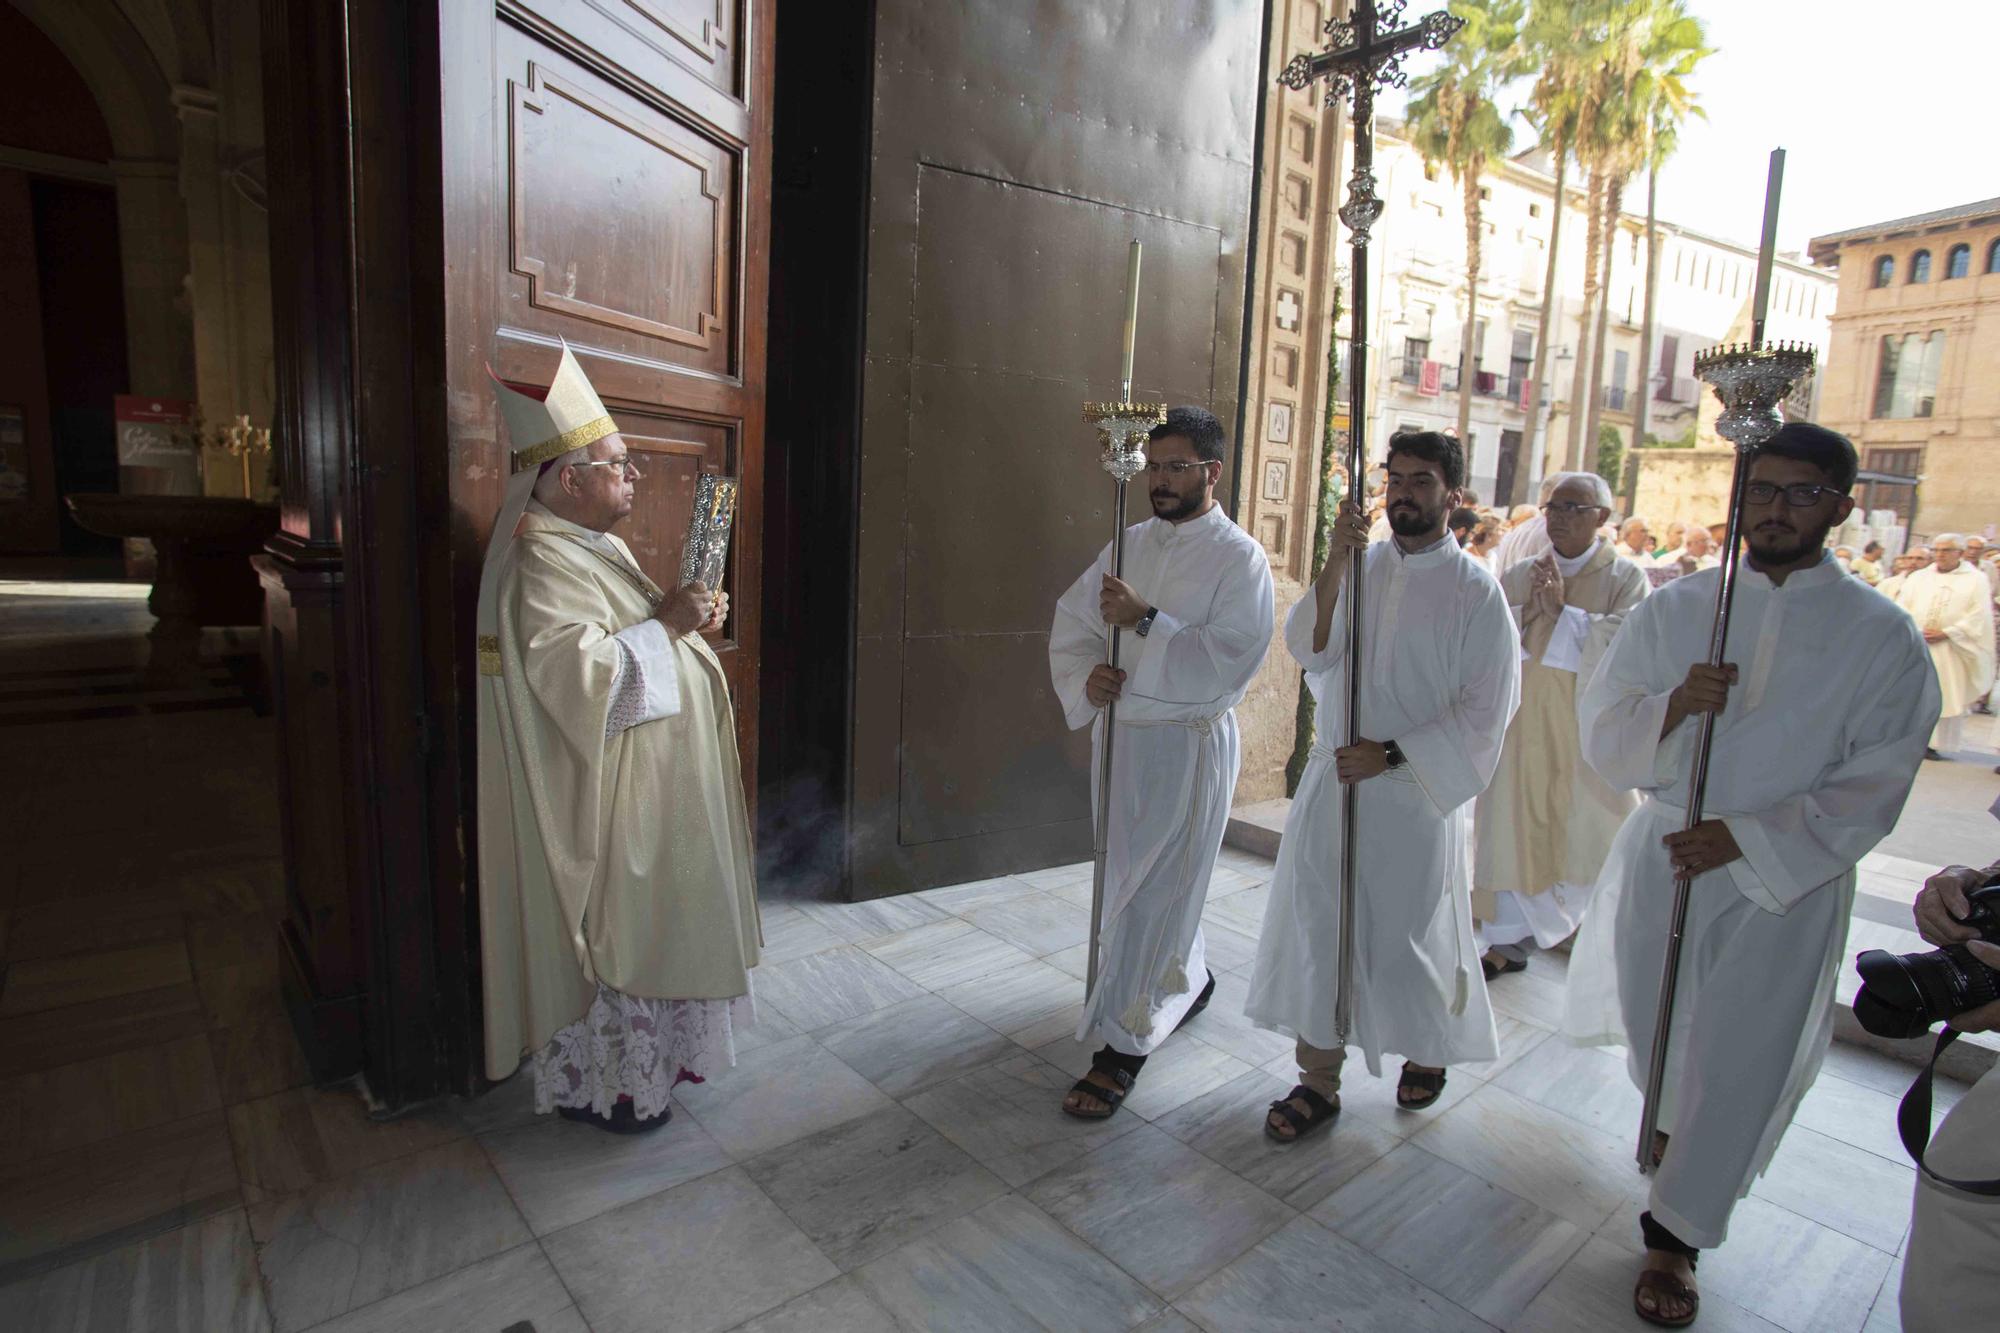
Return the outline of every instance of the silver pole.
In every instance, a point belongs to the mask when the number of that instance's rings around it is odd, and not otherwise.
[[[1090,934],[1086,983],[1086,998],[1094,994],[1098,975],[1099,947],[1108,852],[1108,823],[1111,807],[1111,785],[1117,704],[1114,699],[1104,710],[1099,768],[1094,851],[1095,855]],[[1118,477],[1115,484],[1112,576],[1122,578],[1125,525],[1124,521],[1127,480]],[[1120,661],[1121,629],[1113,625],[1110,634],[1108,664],[1116,670]],[[1128,380],[1121,395],[1121,401],[1130,401],[1130,385]]]

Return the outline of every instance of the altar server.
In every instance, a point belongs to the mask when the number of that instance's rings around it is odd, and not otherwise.
[[[1631,792],[1610,787],[1581,759],[1576,702],[1625,617],[1648,593],[1648,576],[1595,535],[1614,502],[1608,484],[1594,473],[1562,473],[1545,509],[1553,550],[1507,571],[1500,583],[1523,640],[1521,704],[1510,725],[1498,772],[1477,803],[1473,906],[1487,978],[1525,967],[1529,949],[1553,947],[1575,931],[1617,830],[1638,802]]]
[[[1100,742],[1105,705],[1118,701],[1099,972],[1077,1029],[1077,1039],[1101,1041],[1088,1076],[1073,1087],[1061,1105],[1071,1115],[1095,1119],[1115,1113],[1154,1048],[1208,1003],[1213,988],[1199,924],[1239,769],[1239,739],[1234,710],[1266,657],[1273,631],[1273,584],[1264,548],[1228,518],[1214,499],[1226,441],[1220,421],[1200,407],[1175,407],[1150,433],[1146,479],[1154,516],[1126,530],[1124,578],[1112,577],[1109,546],[1063,595],[1056,608],[1049,647],[1053,684],[1071,728],[1091,727]],[[1123,628],[1120,669],[1108,666],[1109,627]]]
[[[1941,692],[1941,709],[1925,757],[1935,759],[1962,746],[1965,717],[1993,684],[1995,669],[1994,609],[1992,587],[1981,570],[1964,560],[1966,541],[1957,534],[1945,533],[1932,540],[1930,548],[1934,563],[1911,571],[1892,591],[1896,602],[1915,620],[1928,647]]]
[[[666,1124],[673,1084],[733,1065],[733,1029],[749,1020],[749,973],[761,946],[751,847],[729,694],[720,663],[701,635],[724,625],[728,598],[695,585],[663,593],[609,529],[630,514],[641,468],[566,346],[546,391],[497,385],[515,468],[488,546],[478,602],[478,836],[487,1075],[501,1080],[532,1054],[535,1107],[626,1134]]]
[[[1500,585],[1445,534],[1444,521],[1464,481],[1464,454],[1454,436],[1414,431],[1391,438],[1387,462],[1391,540],[1366,546],[1359,514],[1345,509],[1336,524],[1334,550],[1311,591],[1289,614],[1284,634],[1318,705],[1320,734],[1287,818],[1245,1012],[1256,1024],[1294,1036],[1300,1083],[1267,1114],[1265,1133],[1284,1143],[1326,1126],[1336,1114],[1345,1050],[1337,1026],[1343,787],[1358,783],[1353,1028],[1344,1038],[1359,1045],[1373,1074],[1386,1051],[1405,1056],[1397,1101],[1410,1110],[1432,1105],[1442,1093],[1448,1064],[1495,1059],[1498,1039],[1472,935],[1467,844],[1471,803],[1494,773],[1518,695],[1520,647]],[[1343,595],[1348,564],[1365,561],[1358,741],[1345,746],[1349,630]]]
[[[1611,786],[1639,789],[1645,800],[1619,831],[1573,953],[1565,1025],[1575,1040],[1626,1046],[1632,1080],[1646,1085],[1675,878],[1692,880],[1655,1153],[1664,1152],[1641,1224],[1646,1251],[1634,1306],[1653,1322],[1685,1322],[1697,1305],[1692,1272],[1697,1250],[1722,1244],[1734,1204],[1768,1164],[1829,1043],[1836,976],[1843,961],[1857,863],[1897,821],[1937,714],[1939,693],[1922,640],[1906,615],[1838,568],[1824,548],[1827,532],[1850,513],[1857,455],[1844,437],[1800,422],[1784,426],[1752,459],[1741,522],[1749,546],[1739,570],[1723,668],[1707,665],[1720,570],[1677,578],[1630,612],[1580,706],[1584,757]],[[1683,832],[1690,766],[1702,713],[1717,713],[1702,823]]]

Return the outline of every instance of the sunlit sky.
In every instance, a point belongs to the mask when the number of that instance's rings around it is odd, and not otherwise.
[[[1692,82],[1709,119],[1690,122],[1678,154],[1661,173],[1659,215],[1699,231],[1754,245],[1760,225],[1767,158],[1773,146],[1788,150],[1778,244],[1782,250],[1802,250],[1812,236],[2000,195],[2000,153],[1993,150],[1992,107],[2000,0],[1905,0],[1900,5],[1858,0],[1693,0],[1689,9],[1705,23],[1715,53],[1700,66]],[[1644,210],[1644,178],[1627,186],[1626,208]],[[1517,144],[1532,143],[1532,130],[1516,122]],[[1435,7],[1424,0],[1411,0],[1412,15]],[[1410,67],[1417,73],[1427,57],[1416,57]],[[1400,113],[1394,100],[1382,110]]]

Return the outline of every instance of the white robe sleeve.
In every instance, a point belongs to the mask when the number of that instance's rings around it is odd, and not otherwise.
[[[1108,639],[1098,606],[1103,574],[1108,566],[1110,551],[1108,544],[1097,560],[1066,590],[1057,603],[1050,635],[1049,652],[1052,683],[1069,727],[1074,730],[1093,724],[1100,710],[1088,700],[1085,688],[1091,670],[1108,659]]]
[[[1744,855],[1726,867],[1740,893],[1762,908],[1780,915],[1816,889],[1848,872],[1893,828],[1903,808],[1940,709],[1940,688],[1919,636],[1913,630],[1884,644],[1856,696],[1865,706],[1848,720],[1845,756],[1810,790],[1755,813],[1723,819]],[[1802,724],[1838,724],[1831,719],[1801,719]]]
[[[1584,690],[1578,710],[1583,758],[1614,790],[1654,790],[1670,784],[1685,766],[1682,752],[1686,737],[1696,729],[1686,722],[1665,738],[1660,735],[1672,690],[1681,682],[1654,680],[1656,659],[1662,658],[1650,605],[1643,602],[1623,623]]]
[[[1575,668],[1579,684],[1578,696],[1579,700],[1610,647],[1625,619],[1650,593],[1651,585],[1645,574],[1634,567],[1625,572],[1608,613],[1588,615],[1588,632],[1579,649],[1578,664]]]
[[[669,632],[658,619],[649,619],[618,632],[613,639],[621,654],[614,674],[606,728],[607,738],[646,722],[676,716],[681,710],[678,669]]]
[[[1972,656],[1971,681],[1974,693],[1984,693],[1993,684],[1995,664],[1994,616],[1989,584],[1982,578],[1962,580],[1964,587],[1956,592],[1952,617],[1940,626],[1953,646]]]
[[[1127,694],[1177,705],[1201,705],[1224,700],[1244,689],[1262,665],[1272,638],[1275,598],[1268,562],[1260,547],[1244,542],[1239,559],[1218,584],[1205,624],[1186,623],[1163,611],[1157,614],[1146,638],[1146,648],[1127,683]]]
[[[1284,626],[1284,640],[1287,649],[1304,671],[1316,675],[1331,671],[1345,659],[1348,638],[1344,599],[1346,580],[1343,576],[1342,585],[1343,600],[1335,602],[1333,620],[1324,649],[1315,652],[1312,643],[1318,614],[1315,584],[1307,584],[1306,594],[1292,606]]]
[[[1411,771],[1441,815],[1447,814],[1477,797],[1488,786],[1497,767],[1508,725],[1519,703],[1520,653],[1518,636],[1503,592],[1487,579],[1464,584],[1460,596],[1467,603],[1461,614],[1460,677],[1442,714],[1411,731],[1392,738],[1404,754]]]

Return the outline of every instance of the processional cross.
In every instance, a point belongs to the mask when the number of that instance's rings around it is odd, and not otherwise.
[[[1440,9],[1406,25],[1401,23],[1407,0],[1353,0],[1348,17],[1329,20],[1323,27],[1330,40],[1326,51],[1292,57],[1277,82],[1299,91],[1324,78],[1326,106],[1351,99],[1354,152],[1347,197],[1338,214],[1351,236],[1348,478],[1351,493],[1366,470],[1369,300],[1367,253],[1373,226],[1384,210],[1373,168],[1373,105],[1377,87],[1404,87],[1408,80],[1401,61],[1410,51],[1439,49],[1465,22]],[[1339,964],[1336,1001],[1336,1037],[1344,1045],[1352,1029],[1355,955],[1354,906],[1357,784],[1344,786],[1342,829],[1342,874],[1339,895]],[[1342,597],[1347,611],[1347,744],[1357,742],[1361,667],[1361,602],[1364,559],[1352,559]]]

